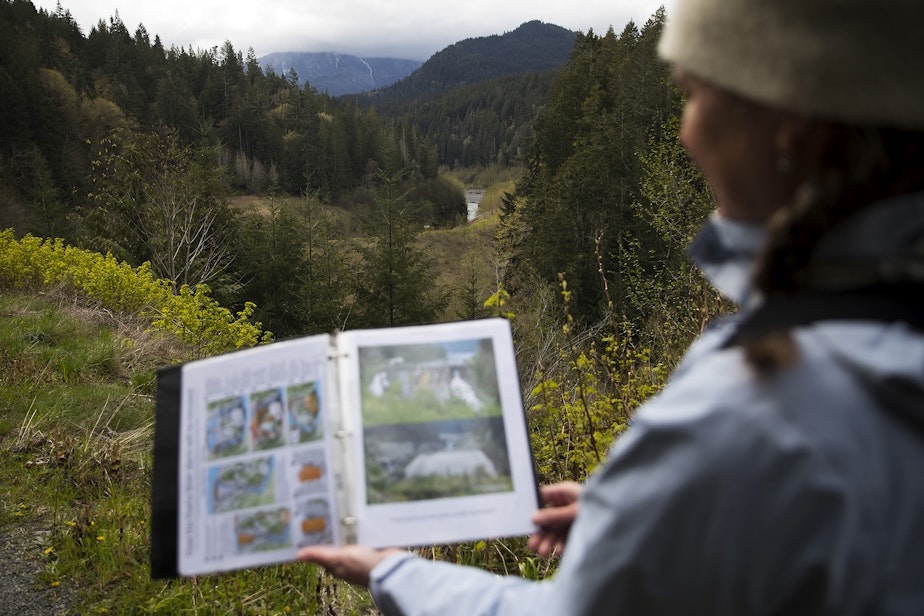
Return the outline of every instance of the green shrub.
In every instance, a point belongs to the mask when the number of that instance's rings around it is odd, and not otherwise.
[[[110,254],[105,255],[69,246],[60,239],[42,239],[28,235],[17,241],[12,230],[0,231],[0,288],[30,290],[61,288],[87,299],[110,311],[137,315],[150,319],[152,329],[172,333],[191,346],[194,356],[206,356],[270,341],[273,335],[262,331],[260,323],[250,321],[256,306],[248,302],[241,311],[234,313],[218,304],[205,284],[192,288],[184,284],[174,294],[172,281],[154,278],[148,262],[135,268],[124,262],[119,262]]]

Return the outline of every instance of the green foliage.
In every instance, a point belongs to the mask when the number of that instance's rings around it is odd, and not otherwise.
[[[708,320],[719,313],[728,311],[731,307],[709,284],[686,256],[686,248],[714,208],[714,198],[704,178],[680,144],[678,136],[680,121],[675,115],[663,125],[658,135],[651,138],[648,151],[641,155],[644,171],[639,198],[634,207],[647,225],[638,230],[639,235],[626,242],[629,248],[618,256],[618,267],[623,273],[623,287],[628,307],[627,312],[639,326],[638,331],[644,342],[668,362],[676,361],[678,355],[703,329]]]
[[[315,194],[307,194],[300,199],[274,196],[242,217],[239,254],[237,266],[243,280],[243,295],[259,305],[255,316],[280,338],[309,333],[325,333],[335,330],[343,330],[352,325],[359,261],[354,242],[346,239],[342,226],[328,208],[324,208]]]
[[[457,180],[444,176],[434,178],[415,183],[414,189],[408,194],[408,198],[422,204],[425,210],[425,223],[436,226],[456,226],[465,220],[467,215],[467,206],[463,186]]]
[[[313,299],[307,288],[315,255],[310,253],[316,233],[309,216],[307,221],[300,214],[300,204],[291,200],[273,198],[265,215],[255,212],[245,215],[242,222],[238,269],[245,281],[243,288],[244,295],[256,302],[259,307],[257,314],[263,324],[282,338],[308,331],[311,321],[310,309],[306,309]],[[313,205],[307,204],[306,211],[310,211]],[[309,245],[306,250],[306,237]]]
[[[155,274],[173,282],[175,289],[183,285],[214,284],[225,276],[233,256],[233,221],[220,190],[221,173],[212,165],[208,149],[196,151],[180,145],[174,134],[118,132],[102,142],[98,160],[94,160],[94,191],[89,195],[98,205],[84,216],[84,224],[93,235],[89,243],[108,247],[136,263],[149,261]]]
[[[153,309],[157,316],[152,322],[153,327],[170,331],[193,346],[198,356],[205,356],[271,341],[271,333],[260,331],[261,323],[251,323],[250,318],[254,314],[255,306],[252,302],[246,302],[243,309],[233,314],[209,296],[209,288],[205,285],[199,285],[194,290],[185,285],[179,288],[178,294],[169,296],[160,306]]]
[[[600,239],[605,270],[613,276],[613,300],[619,313],[628,306],[618,262],[619,254],[632,248],[627,244],[629,237],[645,241],[648,236],[637,231],[648,224],[633,207],[639,192],[644,167],[639,155],[647,149],[651,134],[678,108],[679,96],[669,83],[668,68],[656,56],[656,45],[665,16],[662,8],[640,30],[630,23],[618,36],[611,30],[601,37],[591,33],[579,36],[569,64],[557,75],[547,103],[535,122],[535,146],[530,154],[529,170],[504,208],[502,238],[522,278],[508,279],[509,290],[516,295],[529,283],[528,270],[534,271],[545,283],[554,283],[559,273],[565,273],[576,294],[572,309],[576,318],[590,322],[601,318],[607,309],[597,281],[595,250]]]
[[[456,307],[453,316],[460,320],[468,320],[480,318],[488,314],[487,306],[483,299],[483,291],[487,288],[484,279],[486,271],[485,264],[485,256],[476,250],[470,249],[458,259],[463,266],[461,280],[455,279],[452,294]]]
[[[183,284],[174,294],[171,281],[154,278],[148,263],[134,268],[110,255],[104,255],[66,245],[62,240],[45,240],[29,236],[16,240],[11,229],[0,233],[0,286],[7,289],[37,289],[62,287],[109,310],[139,315],[150,319],[151,327],[174,334],[190,345],[195,356],[204,356],[269,341],[272,336],[267,332],[261,332],[260,324],[249,321],[256,307],[250,303],[235,314],[219,305],[210,295],[208,287],[204,285],[193,288]]]
[[[413,243],[420,229],[414,222],[415,205],[407,200],[405,194],[398,194],[400,177],[379,173],[380,186],[367,219],[369,242],[357,248],[363,262],[362,277],[358,286],[355,307],[358,313],[355,322],[359,327],[374,327],[419,324],[436,321],[447,299],[444,291],[433,287],[431,267],[424,252]]]
[[[486,309],[490,310],[493,316],[509,319],[513,319],[515,315],[506,308],[510,300],[510,294],[500,285],[496,292],[485,301],[484,306]]]
[[[561,291],[565,309],[564,341],[558,348],[558,359],[550,370],[539,367],[538,382],[530,396],[536,401],[529,410],[532,444],[541,483],[569,480],[581,481],[603,461],[611,444],[627,427],[632,413],[640,404],[663,386],[668,372],[667,365],[652,361],[649,349],[636,349],[630,330],[626,328],[610,333],[578,331],[568,310],[572,296],[563,277]]]
[[[183,580],[151,580],[149,569],[150,474],[153,403],[150,387],[138,388],[125,373],[144,372],[163,361],[160,348],[151,346],[147,335],[134,327],[131,318],[99,309],[76,308],[72,298],[58,303],[46,297],[5,291],[0,300],[0,404],[4,409],[4,425],[0,426],[0,528],[9,537],[25,536],[23,558],[40,562],[43,568],[37,579],[49,596],[75,614],[198,614],[375,613],[369,594],[335,580],[311,565],[284,565]]]

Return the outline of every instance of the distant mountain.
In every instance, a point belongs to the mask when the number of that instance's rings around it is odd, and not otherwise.
[[[553,24],[547,24],[537,20],[525,23],[514,30],[501,35],[466,39],[445,48],[434,55],[409,76],[373,96],[390,100],[405,100],[441,94],[457,87],[486,81],[507,75],[556,70],[568,61],[578,33]]]
[[[445,48],[389,86],[370,86],[358,80],[360,76],[366,79],[373,68],[372,60],[334,54],[273,54],[260,60],[264,66],[274,64],[276,74],[285,74],[289,67],[295,67],[301,80],[308,74],[308,81],[314,88],[338,96],[345,94],[364,107],[374,106],[380,117],[414,126],[419,135],[435,144],[439,161],[456,166],[506,164],[522,157],[532,138],[532,123],[539,108],[544,104],[556,72],[567,63],[580,33],[538,21],[530,21],[502,35],[466,39]],[[334,70],[344,74],[349,59],[362,66],[364,70],[354,70],[353,88],[324,86]],[[300,67],[276,59],[284,56],[311,58],[315,64]]]
[[[277,74],[286,76],[292,68],[297,72],[300,86],[307,83],[316,90],[336,96],[366,92],[386,87],[409,75],[421,65],[420,61],[406,59],[384,58],[363,58],[355,56],[330,52],[315,53],[303,52],[280,52],[268,54],[257,60],[265,71],[271,70]]]
[[[386,88],[352,96],[362,106],[374,106],[380,117],[415,127],[420,135],[435,145],[440,162],[454,166],[505,164],[522,158],[533,138],[532,124],[537,112],[545,102],[556,74],[569,60],[579,33],[533,20],[506,34],[464,40],[440,51],[409,76]]]
[[[507,75],[555,70],[569,59],[577,33],[556,25],[536,21],[526,22],[514,30],[503,34],[462,40],[436,53],[424,63],[415,60],[388,58],[365,58],[331,52],[281,52],[269,54],[258,59],[262,68],[284,76],[292,69],[296,71],[301,86],[307,83],[316,90],[335,96],[376,92],[384,91],[383,98],[398,100],[441,94],[457,87],[486,81]]]

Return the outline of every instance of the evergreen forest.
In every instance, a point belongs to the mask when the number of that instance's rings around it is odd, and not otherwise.
[[[179,285],[207,284],[219,300],[234,308],[253,300],[265,326],[281,336],[346,327],[366,327],[459,317],[439,313],[447,291],[433,286],[429,259],[414,244],[422,229],[452,228],[465,221],[465,200],[453,169],[525,167],[521,180],[505,195],[491,255],[494,283],[523,298],[565,276],[574,294],[574,316],[591,323],[609,309],[638,325],[645,321],[656,292],[666,304],[670,289],[643,289],[660,268],[679,267],[683,257],[677,246],[689,237],[708,202],[704,187],[676,145],[676,119],[680,98],[654,51],[665,13],[661,10],[640,28],[631,22],[618,34],[577,33],[566,65],[552,69],[572,32],[533,21],[502,37],[463,41],[437,54],[420,69],[445,91],[424,95],[402,82],[376,95],[338,100],[297,84],[297,76],[262,72],[251,49],[244,55],[229,43],[209,50],[167,48],[140,23],[132,33],[117,15],[101,20],[85,35],[61,4],[53,13],[37,8],[28,0],[1,0],[0,15],[0,226],[105,252],[134,265],[150,262],[155,273]],[[517,73],[510,63],[544,41],[550,44]],[[380,314],[365,303],[382,293],[393,299]],[[260,207],[237,207],[245,195],[261,197]],[[505,53],[493,71],[484,68],[498,48]],[[607,300],[597,272],[601,268],[610,277]],[[467,70],[462,80],[453,80],[452,63]]]

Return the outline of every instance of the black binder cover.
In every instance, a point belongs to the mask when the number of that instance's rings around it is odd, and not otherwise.
[[[177,577],[178,573],[178,496],[179,434],[181,379],[181,365],[161,369],[158,373],[154,444],[154,461],[152,487],[152,508],[150,552],[151,556],[151,578]]]

